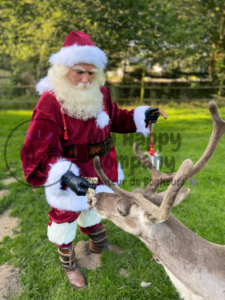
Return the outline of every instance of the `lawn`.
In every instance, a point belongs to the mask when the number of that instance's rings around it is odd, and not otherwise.
[[[0,248],[0,264],[8,263],[20,268],[23,292],[18,299],[54,300],[83,299],[127,299],[178,300],[179,297],[172,285],[162,266],[157,264],[152,258],[152,254],[138,238],[124,232],[109,221],[103,220],[103,224],[107,227],[110,242],[124,249],[124,254],[120,256],[116,254],[104,252],[101,257],[102,266],[95,271],[83,269],[82,271],[88,283],[86,290],[78,291],[72,288],[66,280],[59,264],[57,249],[55,245],[49,242],[46,234],[49,206],[45,199],[43,188],[37,188],[34,192],[31,187],[20,182],[10,184],[11,193],[0,201],[0,214],[9,207],[13,208],[11,215],[21,219],[19,228],[20,234],[13,239],[5,237]],[[189,196],[178,206],[173,209],[173,214],[190,229],[203,238],[214,243],[225,244],[225,220],[224,215],[225,191],[224,160],[225,138],[223,136],[209,164],[197,175],[198,180],[193,188],[188,181],[184,185],[191,189]],[[166,106],[162,108],[168,113],[168,120],[159,119],[154,129],[156,140],[155,149],[160,149],[164,159],[161,171],[165,173],[176,171],[184,160],[189,158],[195,163],[203,153],[206,147],[212,131],[212,123],[209,111],[206,107],[190,107],[186,106],[175,108]],[[20,152],[32,112],[28,111],[0,111],[0,189],[4,188],[2,179],[12,176],[6,173],[9,166],[15,177],[25,183],[20,162]],[[113,140],[117,150],[118,157],[123,165],[126,181],[121,188],[130,191],[138,187],[145,188],[151,177],[150,172],[141,166],[135,158],[132,148],[133,142],[138,140],[142,151],[148,150],[148,140],[135,134],[125,136],[113,133]],[[89,239],[78,230],[75,242]],[[127,270],[129,277],[120,276],[119,271],[121,267]],[[140,287],[141,281],[152,282],[151,286],[147,288]],[[225,107],[219,107],[221,118],[225,119]],[[164,190],[168,187],[164,185],[159,190]],[[9,251],[12,247],[14,255]]]

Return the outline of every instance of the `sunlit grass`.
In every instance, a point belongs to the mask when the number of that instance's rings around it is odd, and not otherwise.
[[[125,252],[123,256],[105,252],[101,257],[102,267],[95,271],[89,270],[82,270],[89,286],[83,291],[75,291],[66,280],[60,266],[56,246],[48,241],[47,234],[47,227],[49,206],[46,202],[43,189],[37,189],[34,193],[31,187],[16,183],[10,185],[11,194],[0,201],[0,214],[9,207],[13,208],[12,215],[21,219],[20,226],[20,235],[12,239],[6,236],[0,248],[0,264],[7,262],[21,268],[21,280],[24,291],[18,299],[45,299],[64,300],[71,299],[129,299],[178,300],[179,298],[162,267],[151,260],[152,254],[138,238],[124,232],[109,221],[102,221],[108,230],[110,242],[123,248]],[[225,224],[224,211],[225,195],[224,156],[225,136],[220,142],[212,158],[204,169],[197,176],[198,180],[193,188],[188,181],[184,184],[191,189],[190,195],[179,205],[173,209],[173,214],[190,229],[203,238],[218,244],[225,244]],[[157,137],[157,143],[160,143],[160,133],[168,133],[169,141],[161,146],[164,159],[167,155],[169,163],[174,156],[175,162],[174,166],[163,164],[161,172],[171,172],[172,167],[176,170],[185,159],[189,158],[195,163],[203,153],[206,147],[212,131],[212,123],[210,114],[207,108],[177,107],[161,106],[168,115],[167,121],[160,117],[154,129]],[[118,157],[124,155],[128,156],[129,165],[124,167],[126,183],[121,187],[129,192],[137,187],[145,188],[151,177],[150,172],[138,165],[134,158],[132,147],[133,142],[138,140],[142,151],[148,150],[149,139],[141,139],[137,134],[126,136],[115,134],[115,143]],[[6,174],[7,168],[4,161],[4,149],[7,138],[15,127],[31,118],[32,111],[10,111],[0,111],[0,124],[1,128],[0,139],[0,179],[10,177],[10,174]],[[14,135],[8,153],[9,166],[14,168],[15,174],[19,177],[23,177],[19,151],[25,138],[25,134],[29,123],[25,123]],[[181,143],[178,151],[174,151],[177,145],[171,142],[171,132],[176,139],[178,132],[181,136]],[[124,268],[130,273],[128,279],[119,275],[120,266]],[[78,229],[75,244],[80,240],[88,239]],[[140,284],[142,280],[153,283],[150,287],[145,289],[141,288]],[[220,107],[219,112],[225,120],[225,107]],[[167,185],[160,187],[159,191],[167,189]],[[0,189],[5,187],[0,180]],[[15,254],[9,253],[12,247]],[[154,149],[158,149],[160,145],[156,144]]]
[[[2,111],[1,110],[0,115],[6,113],[9,115],[23,115],[31,117],[32,115],[32,111],[30,110],[20,110],[14,111],[16,110],[5,110],[7,111]]]

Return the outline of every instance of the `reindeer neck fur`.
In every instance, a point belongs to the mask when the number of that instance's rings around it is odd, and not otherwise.
[[[225,246],[222,246],[211,243],[199,237],[171,215],[168,220],[162,223],[156,224],[150,226],[148,234],[145,233],[139,237],[145,244],[159,259],[162,263],[172,282],[180,293],[180,295],[188,295],[191,297],[183,296],[185,299],[208,299],[212,300],[225,299]],[[203,298],[197,295],[207,295]],[[196,298],[191,298],[194,294]],[[208,298],[209,293],[211,296]]]

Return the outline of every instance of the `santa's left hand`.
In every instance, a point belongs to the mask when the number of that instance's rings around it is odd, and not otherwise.
[[[160,115],[160,113],[153,113],[158,110],[158,107],[151,107],[153,108],[148,108],[145,112],[145,121],[144,119],[146,126],[147,127],[149,123],[150,120],[151,122],[152,123],[156,123],[158,118]]]
[[[76,195],[81,196],[85,196],[88,190],[88,188],[96,189],[96,186],[92,184],[91,184],[86,180],[83,178],[79,176],[74,175],[71,171],[68,171],[62,176],[61,181],[62,187],[64,186],[68,186]]]

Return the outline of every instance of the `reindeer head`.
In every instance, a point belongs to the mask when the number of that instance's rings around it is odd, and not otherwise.
[[[191,161],[187,160],[182,164],[173,181],[168,188],[166,192],[162,192],[157,194],[153,191],[149,190],[149,191],[138,188],[130,193],[124,191],[110,181],[104,173],[101,167],[99,157],[95,157],[94,164],[96,171],[101,179],[108,187],[114,191],[114,194],[108,193],[99,193],[92,198],[92,204],[101,218],[111,220],[116,225],[120,227],[124,230],[136,236],[141,236],[145,229],[154,224],[160,223],[168,219],[171,213],[171,208],[181,202],[189,193],[189,189],[181,187],[192,172],[193,166]],[[135,146],[138,147],[137,143]]]
[[[140,151],[138,147],[138,143],[134,144],[133,149],[137,157],[144,165],[148,167],[153,175],[153,178],[145,190],[138,188],[131,192],[126,192],[110,181],[102,170],[99,157],[94,157],[94,166],[97,173],[105,185],[107,185],[115,194],[103,193],[98,193],[92,200],[92,204],[101,218],[110,220],[116,225],[133,235],[140,236],[146,231],[145,229],[152,225],[166,221],[170,217],[171,213],[172,207],[180,203],[189,193],[189,189],[185,188],[181,188],[187,179],[199,172],[204,167],[211,157],[220,139],[225,131],[225,123],[219,116],[215,102],[211,101],[209,104],[209,109],[212,116],[214,129],[207,147],[204,153],[197,163],[193,166],[192,162],[188,159],[182,163],[177,173],[169,174],[161,174],[152,164]],[[171,182],[166,192],[156,193],[158,186],[166,182]]]

